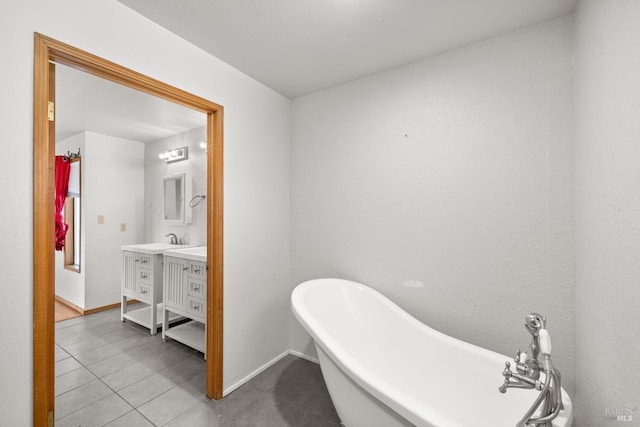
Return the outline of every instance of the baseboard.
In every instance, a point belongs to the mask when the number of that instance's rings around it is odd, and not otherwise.
[[[64,305],[83,315],[87,312],[82,308],[71,302],[57,295],[55,295],[55,300]]]
[[[55,294],[55,299],[62,304],[63,304],[78,312],[82,315],[87,315],[96,313],[116,308],[121,306],[121,303],[116,303],[112,304],[91,309],[84,309],[65,299]],[[127,299],[127,305],[132,304],[138,303],[140,301],[133,299]]]
[[[289,350],[289,354],[312,362],[318,364],[320,363],[318,358],[315,358],[311,356],[305,354],[298,351],[293,350]]]
[[[99,307],[83,311],[85,315],[97,313],[103,311],[109,310],[115,308],[121,307],[121,303],[116,303],[108,305]],[[138,303],[140,301],[133,299],[127,299],[127,305]]]
[[[227,395],[243,385],[288,355],[292,355],[315,363],[319,363],[319,360],[299,352],[292,350],[287,350],[248,375],[223,391],[223,397]]]

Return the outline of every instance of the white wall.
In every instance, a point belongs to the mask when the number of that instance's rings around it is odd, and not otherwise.
[[[523,326],[524,315],[535,310],[546,316],[554,343],[555,361],[563,373],[564,385],[571,393],[574,389],[574,295],[572,22],[569,16],[297,99],[292,101],[292,164],[291,187],[292,209],[292,284],[318,277],[334,276],[361,281],[382,292],[425,323],[452,336],[509,355],[528,345],[530,337]],[[314,357],[315,352],[305,331],[292,319],[290,340],[293,349]],[[423,282],[423,289],[402,286],[407,280]]]
[[[610,421],[606,412],[632,410],[633,423],[623,423],[637,426],[640,422],[640,383],[637,378],[640,367],[640,285],[637,280],[640,269],[640,126],[640,3],[636,0],[603,1],[598,0],[582,0],[576,12],[576,225],[577,266],[576,323],[577,400],[579,426],[601,426]]]
[[[81,155],[81,264],[80,273],[64,270],[62,253],[56,253],[56,294],[87,310],[102,307],[120,302],[121,260],[121,245],[144,242],[144,153],[145,147],[143,143],[90,132],[83,132],[56,144],[56,150],[63,154],[69,150],[74,152],[80,147]],[[98,215],[104,218],[104,224],[99,224],[97,220]],[[120,232],[120,224],[125,224],[126,230]]]
[[[55,256],[55,294],[60,297],[82,308],[85,308],[85,269],[81,269],[80,272],[71,271],[64,268],[64,251],[56,251]],[[56,142],[56,155],[65,155],[69,152],[77,152],[79,148],[82,155],[85,151],[85,137],[84,133],[79,133],[62,141]],[[85,234],[84,226],[86,222],[81,220],[81,227],[80,231],[81,240]],[[81,189],[84,185],[83,179],[84,177],[82,161],[80,165],[81,171],[80,175],[81,183]],[[81,263],[84,258],[84,245],[81,241],[80,253]],[[81,198],[81,205],[83,201]]]
[[[10,425],[30,425],[32,417],[32,317],[33,268],[32,249],[32,156],[33,32],[37,31],[211,100],[225,106],[225,227],[225,244],[224,385],[231,385],[288,348],[289,238],[289,101],[276,93],[113,0],[92,1],[64,0],[53,2],[41,0],[28,0],[10,3],[0,14],[0,39],[12,41],[1,70],[0,91],[2,95],[0,137],[2,148],[12,153],[0,160],[3,181],[10,184],[3,191],[4,208],[0,214],[0,231],[5,243],[0,250],[1,291],[0,308],[0,359],[6,368],[0,374],[0,405],[3,423]]]
[[[120,246],[140,242],[144,234],[144,143],[123,139],[86,131],[86,147],[82,157],[84,180],[82,190],[83,212],[85,236],[83,240],[85,248],[82,262],[86,271],[85,276],[85,309],[97,308],[120,302],[122,253]],[[104,216],[104,224],[98,224],[97,216]],[[120,224],[125,224],[126,231],[120,231]]]
[[[169,242],[168,233],[174,233],[179,238],[184,238],[186,244],[197,245],[206,245],[207,221],[206,199],[201,200],[195,208],[185,208],[192,214],[192,223],[183,225],[168,225],[164,220],[164,177],[186,173],[192,184],[192,195],[207,195],[207,166],[206,151],[199,146],[201,141],[206,141],[206,126],[204,126],[166,138],[145,144],[145,225],[144,242]],[[188,160],[171,163],[167,163],[158,157],[159,152],[188,146]],[[206,117],[203,113],[202,120],[206,124]],[[187,197],[187,206],[190,201],[191,197]]]

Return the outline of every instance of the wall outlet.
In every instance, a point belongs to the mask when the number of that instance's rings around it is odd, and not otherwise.
[[[126,230],[126,223],[121,223],[120,226],[120,230],[121,232],[125,232]]]
[[[100,224],[104,224],[104,215],[98,215],[97,218],[97,223]]]

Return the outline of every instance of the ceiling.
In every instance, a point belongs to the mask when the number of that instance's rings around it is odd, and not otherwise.
[[[578,0],[320,0],[117,0],[290,99],[425,58],[443,52],[493,37],[573,12]]]
[[[143,142],[156,141],[198,127],[206,126],[206,118],[205,114],[112,82],[66,66],[57,64],[56,69],[56,141],[61,141],[71,136],[84,131],[91,131],[111,136]]]
[[[294,98],[509,32],[572,12],[579,0],[330,0],[314,1],[292,0],[117,0],[285,96]],[[56,74],[56,137],[58,141],[83,131],[92,131],[122,138],[145,142],[157,140],[207,124],[203,114],[59,64]]]

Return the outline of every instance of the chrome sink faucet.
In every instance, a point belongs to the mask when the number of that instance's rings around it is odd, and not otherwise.
[[[505,393],[508,388],[534,389],[540,391],[532,406],[515,427],[524,427],[530,425],[537,426],[552,427],[551,421],[556,417],[562,408],[560,371],[553,367],[551,360],[551,342],[549,334],[546,328],[546,319],[537,313],[530,313],[525,318],[525,327],[532,336],[528,352],[522,353],[518,348],[514,359],[516,372],[511,371],[511,362],[506,362],[502,374],[505,378],[504,384],[498,388],[501,393]],[[541,407],[540,413],[536,419],[532,415]],[[544,376],[541,380],[541,370]]]
[[[178,239],[176,235],[177,234],[171,233],[168,234],[164,236],[166,237],[170,237],[171,236],[170,244],[178,244]]]

